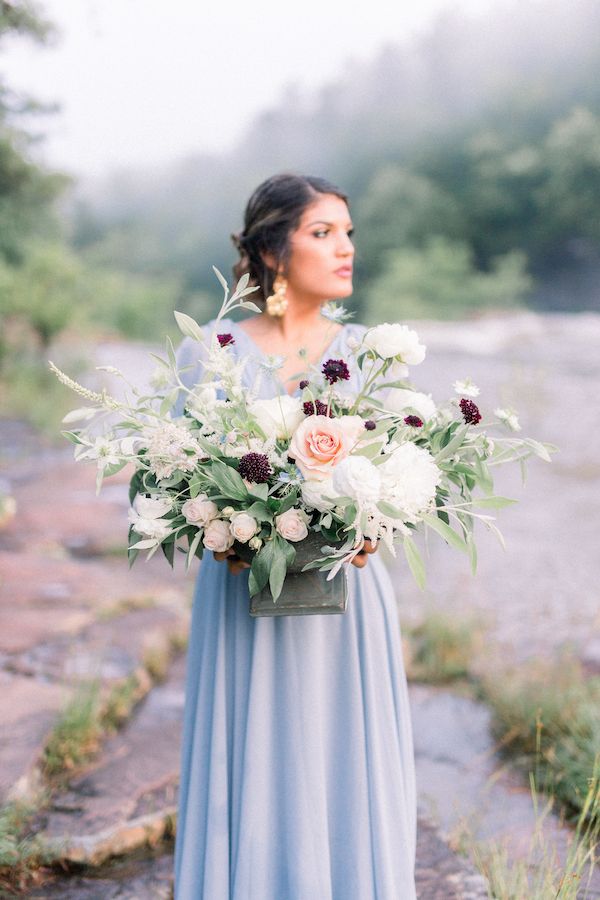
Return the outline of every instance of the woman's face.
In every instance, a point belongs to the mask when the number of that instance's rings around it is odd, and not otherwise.
[[[320,302],[348,297],[352,292],[352,274],[354,247],[351,239],[352,223],[346,202],[334,195],[322,194],[305,210],[297,228],[290,236],[290,256],[286,274],[288,282],[288,293],[299,298],[314,298]]]

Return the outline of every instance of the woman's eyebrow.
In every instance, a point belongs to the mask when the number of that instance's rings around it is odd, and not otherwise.
[[[316,220],[316,221],[309,223],[308,223],[306,227],[311,227],[317,224],[321,224],[326,225],[332,227],[335,223],[323,220]],[[347,222],[348,227],[352,227],[352,223],[351,222]]]

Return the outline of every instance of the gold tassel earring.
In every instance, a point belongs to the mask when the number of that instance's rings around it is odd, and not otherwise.
[[[288,305],[288,300],[286,296],[287,281],[282,275],[278,274],[273,284],[273,294],[266,298],[266,310],[269,315],[276,317],[283,317]]]

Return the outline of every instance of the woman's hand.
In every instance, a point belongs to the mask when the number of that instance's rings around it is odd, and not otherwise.
[[[213,554],[214,558],[218,561],[222,561],[226,560],[230,572],[235,575],[240,574],[245,568],[250,568],[250,564],[243,561],[235,552],[232,547],[226,551],[214,551]]]
[[[356,556],[352,560],[352,564],[359,568],[363,568],[368,563],[368,555],[376,552],[378,548],[378,543],[374,545],[370,539],[365,539],[363,546]]]

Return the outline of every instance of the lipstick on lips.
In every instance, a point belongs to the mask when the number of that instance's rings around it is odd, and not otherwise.
[[[336,270],[335,273],[337,275],[344,278],[348,278],[352,276],[352,270],[353,272],[352,266],[343,266]]]

